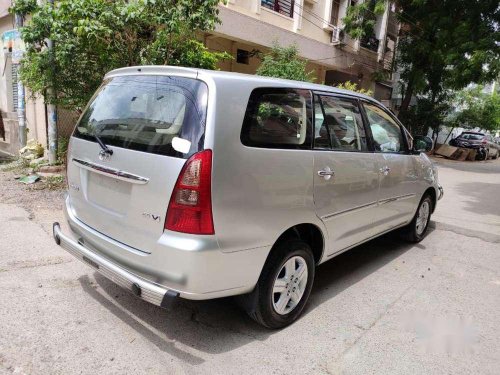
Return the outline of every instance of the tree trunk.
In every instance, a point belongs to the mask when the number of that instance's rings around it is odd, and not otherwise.
[[[414,90],[413,79],[410,79],[407,86],[406,87],[405,91],[401,105],[399,114],[400,114],[407,111],[413,95]]]
[[[453,126],[450,131],[444,142],[445,145],[447,141],[450,136],[455,128],[454,126]]]

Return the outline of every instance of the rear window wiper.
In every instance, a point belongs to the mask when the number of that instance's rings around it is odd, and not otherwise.
[[[109,156],[113,155],[113,150],[107,147],[105,143],[102,140],[97,134],[93,134],[94,137],[102,149],[102,150],[100,153],[100,155],[109,155]]]

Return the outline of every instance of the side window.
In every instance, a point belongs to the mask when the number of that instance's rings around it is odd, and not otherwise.
[[[310,134],[312,113],[311,108],[311,94],[308,90],[277,88],[260,88],[254,90],[251,94],[244,121],[241,136],[241,140],[244,145],[258,147],[283,148],[310,148]]]
[[[366,136],[357,100],[323,95],[315,95],[315,132],[314,147],[318,149],[326,148],[334,150],[347,151],[367,151]]]
[[[400,127],[391,116],[379,107],[365,102],[364,105],[373,137],[375,149],[380,152],[404,152],[405,150],[402,131]]]

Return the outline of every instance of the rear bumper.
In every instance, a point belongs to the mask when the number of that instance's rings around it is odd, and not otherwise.
[[[54,236],[58,244],[70,253],[116,283],[133,292],[140,288],[142,298],[160,306],[166,294],[169,297],[175,294],[182,298],[194,300],[205,300],[242,294],[252,291],[257,282],[271,246],[232,252],[222,252],[216,236],[197,236],[174,232],[165,230],[148,253],[132,248],[88,226],[77,218],[67,196],[64,212],[71,231],[63,233],[59,225],[54,224]]]
[[[75,257],[84,263],[90,266],[110,280],[131,292],[142,299],[157,306],[165,307],[175,298],[179,296],[178,292],[166,289],[160,286],[143,279],[133,274],[86,248],[73,239],[63,234],[60,227],[59,223],[53,223],[53,235],[56,243]]]

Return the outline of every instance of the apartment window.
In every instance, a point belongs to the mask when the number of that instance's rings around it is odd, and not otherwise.
[[[237,63],[242,64],[249,65],[249,51],[241,49],[237,49],[237,54],[236,59]]]
[[[261,6],[272,10],[283,15],[293,18],[294,12],[294,6],[295,0],[261,0]]]
[[[330,24],[334,26],[338,26],[338,22],[340,9],[340,1],[342,0],[332,0],[332,7],[331,11]]]

